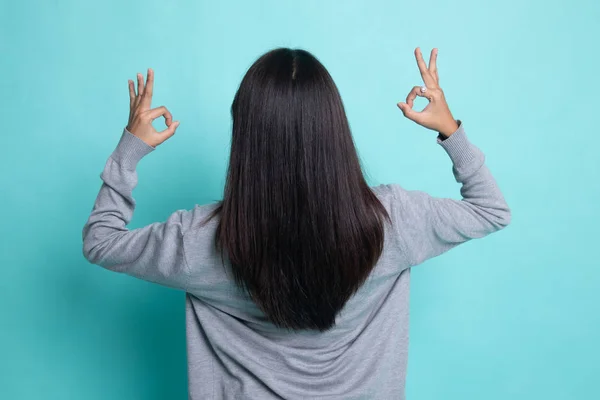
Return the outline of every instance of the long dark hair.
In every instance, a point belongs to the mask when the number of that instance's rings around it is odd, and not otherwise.
[[[243,79],[232,103],[233,128],[229,164],[223,200],[208,218],[221,215],[216,231],[216,247],[229,258],[236,284],[244,289],[275,326],[296,330],[305,329],[327,330],[335,325],[336,315],[366,279],[382,253],[384,240],[384,218],[391,222],[388,213],[365,181],[341,98],[333,80],[323,65],[309,52],[299,49],[277,48],[263,55],[250,67]]]

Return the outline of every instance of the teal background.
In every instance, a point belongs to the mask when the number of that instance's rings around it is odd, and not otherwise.
[[[411,51],[419,45],[427,55],[432,47],[439,47],[440,82],[456,117],[463,120],[470,139],[482,149],[513,211],[513,224],[502,232],[464,245],[413,270],[411,294],[411,336],[407,393],[409,399],[600,399],[598,383],[600,271],[596,230],[600,222],[600,161],[597,144],[599,2],[591,1],[507,0],[500,2],[463,1],[208,1],[1,1],[0,6],[0,108],[2,115],[0,278],[0,399],[184,399],[187,394],[183,293],[103,270],[86,262],[81,253],[81,232],[101,183],[99,176],[126,123],[128,114],[127,80],[151,66],[156,74],[154,106],[167,105],[181,125],[176,136],[140,163],[133,228],[164,219],[175,210],[218,200],[222,194],[230,137],[230,102],[245,70],[262,53],[276,46],[303,47],[321,59],[339,86],[370,184],[394,182],[438,196],[458,197],[458,187],[451,174],[449,160],[435,142],[435,134],[406,121],[396,107],[413,85],[422,84]]]

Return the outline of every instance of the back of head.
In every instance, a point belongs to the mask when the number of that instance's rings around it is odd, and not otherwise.
[[[244,288],[272,322],[279,327],[294,329],[316,329],[324,331],[334,326],[336,316],[350,297],[366,279],[382,252],[384,237],[384,218],[389,216],[364,179],[341,98],[334,82],[324,66],[308,51],[279,48],[266,53],[251,66],[243,79],[232,104],[233,129],[229,164],[223,200],[213,215],[220,214],[216,240],[221,252],[226,251],[237,284]]]

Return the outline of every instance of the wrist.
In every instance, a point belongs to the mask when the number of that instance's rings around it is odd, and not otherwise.
[[[439,135],[444,139],[448,138],[449,137],[459,129],[460,123],[456,120],[452,119],[452,121],[450,121],[442,126],[438,131]]]

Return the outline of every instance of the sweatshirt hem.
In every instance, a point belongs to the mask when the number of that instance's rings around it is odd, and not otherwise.
[[[443,140],[438,137],[437,140],[438,144],[442,146],[451,159],[456,168],[460,168],[468,164],[477,159],[477,152],[473,147],[468,138],[464,130],[463,123],[460,120],[458,129],[450,136]]]
[[[139,138],[124,128],[122,135],[116,148],[110,157],[119,164],[123,168],[130,169],[135,169],[140,160],[146,155],[155,150],[155,148],[149,145]]]

